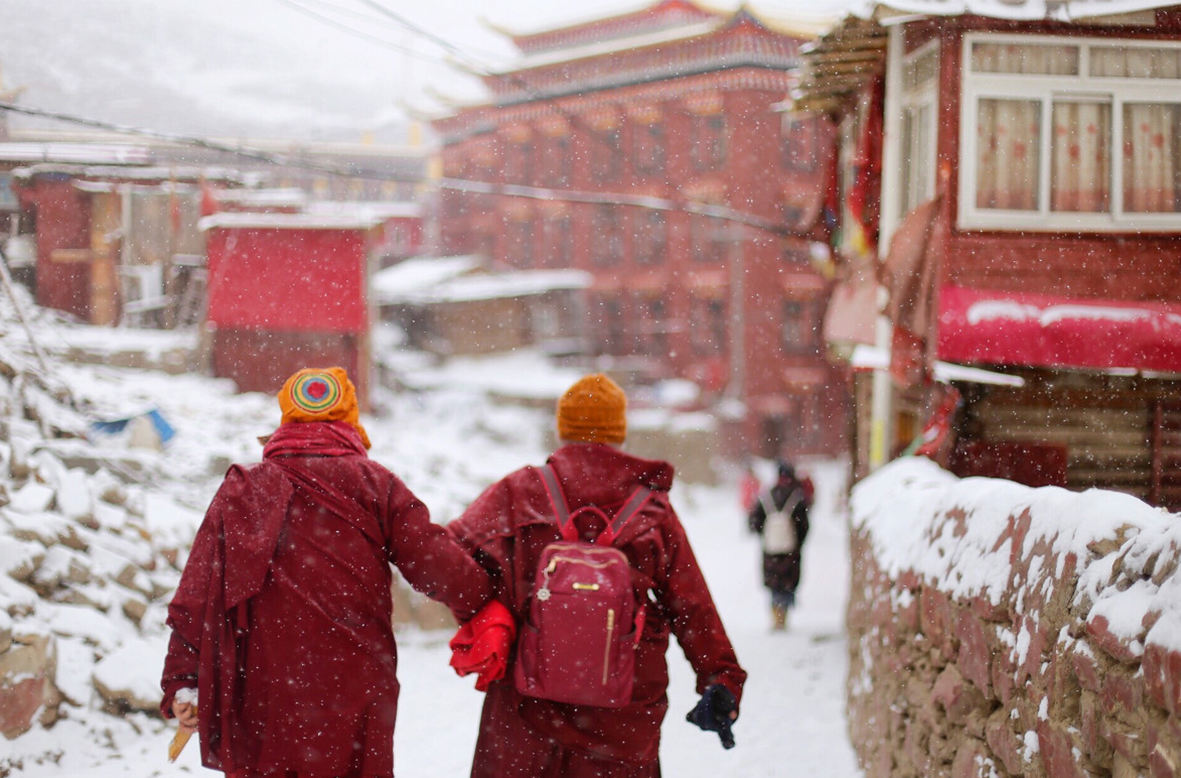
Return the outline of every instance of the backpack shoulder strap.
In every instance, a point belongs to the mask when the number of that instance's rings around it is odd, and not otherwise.
[[[568,504],[554,470],[551,465],[547,464],[536,469],[549,498],[559,528],[563,527],[569,522],[570,512]]]
[[[651,494],[651,489],[641,486],[635,490],[612,520],[610,526],[612,537],[617,537],[629,519],[641,510]]]
[[[651,494],[651,489],[641,486],[636,488],[605,529],[598,542],[610,544],[631,518],[641,510]],[[551,503],[559,530],[564,529],[570,520],[571,514],[568,503],[554,470],[550,464],[536,468]]]

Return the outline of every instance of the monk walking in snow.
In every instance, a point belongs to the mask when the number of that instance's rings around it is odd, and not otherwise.
[[[737,661],[684,530],[668,499],[674,471],[669,463],[632,457],[619,449],[626,437],[626,396],[606,375],[594,374],[575,383],[558,401],[557,424],[561,446],[542,468],[525,466],[490,487],[448,528],[493,575],[497,599],[510,610],[523,639],[502,651],[491,651],[477,628],[492,605],[457,634],[457,670],[470,663],[465,651],[515,665],[502,681],[485,677],[489,663],[480,664],[477,688],[487,689],[472,771],[473,778],[658,778],[660,728],[668,707],[666,654],[670,634],[675,635],[696,674],[701,701],[686,718],[701,728],[718,732],[725,748],[735,745],[731,733],[746,676]],[[576,617],[579,597],[600,597],[613,585],[606,573],[617,550],[625,557],[623,585],[627,601],[602,608],[603,619]],[[621,688],[631,691],[620,699],[594,703],[600,688]],[[572,544],[563,528],[573,526],[582,539],[597,538],[592,548]],[[556,621],[535,624],[530,614],[547,608]],[[625,636],[621,657],[612,653],[618,634]],[[587,668],[587,688],[572,688]],[[529,655],[542,639],[551,648]]]
[[[283,422],[265,444],[261,464],[231,467],[204,518],[168,613],[172,633],[162,679],[162,713],[199,732],[203,764],[235,778],[388,778],[393,775],[393,738],[398,692],[395,639],[392,629],[391,561],[412,586],[449,606],[461,618],[471,617],[491,596],[489,576],[429,516],[425,507],[394,474],[367,457],[368,438],[358,419],[355,389],[342,368],[303,369],[289,378],[278,395]]]

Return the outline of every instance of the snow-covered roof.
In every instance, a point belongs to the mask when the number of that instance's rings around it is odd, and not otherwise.
[[[303,190],[296,188],[266,188],[264,189],[242,189],[218,190],[213,193],[214,200],[221,203],[231,203],[256,207],[302,207],[308,198]]]
[[[363,214],[382,220],[394,218],[413,218],[421,216],[423,209],[420,203],[405,201],[314,201],[307,204],[305,211],[310,214],[337,214],[352,213]]]
[[[98,181],[87,179],[75,179],[72,186],[79,191],[90,193],[106,193],[120,191],[127,187],[136,193],[151,192],[158,193],[171,192],[189,192],[196,191],[197,187],[192,183],[184,183],[168,181],[152,181],[148,183],[140,183],[130,184],[126,182]]]
[[[876,15],[886,19],[894,13],[919,14],[935,16],[948,16],[970,14],[1000,19],[1019,20],[1051,19],[1065,21],[1124,14],[1173,6],[1178,3],[1159,0],[1068,0],[1061,2],[1054,0],[892,0],[888,3],[868,3],[863,0],[856,0],[849,5],[849,12],[862,16]]]
[[[375,273],[371,279],[371,288],[378,303],[400,301],[423,290],[470,272],[481,266],[481,259],[474,255],[437,257],[416,257],[405,260]]]
[[[33,142],[1,142],[0,147],[0,161],[17,162],[63,163],[104,165],[145,165],[152,162],[152,154],[148,147],[136,145],[95,143]]]
[[[258,173],[243,172],[236,169],[218,166],[202,167],[191,166],[179,167],[162,166],[120,167],[108,165],[90,165],[43,163],[13,169],[13,175],[15,179],[28,180],[40,175],[58,174],[99,179],[103,178],[128,181],[200,181],[222,182],[253,186],[262,180],[262,175]]]
[[[576,270],[521,270],[501,273],[470,275],[453,279],[409,296],[400,302],[424,304],[451,302],[463,302],[520,297],[546,293],[551,291],[579,289],[588,287],[593,279],[588,272]]]
[[[368,230],[381,223],[382,218],[362,213],[330,214],[280,213],[224,212],[205,217],[198,222],[198,228],[203,231],[217,228],[238,229],[252,228],[263,229],[313,229]]]
[[[510,71],[530,69],[565,62],[591,58],[624,51],[689,39],[710,33],[725,25],[725,19],[714,19],[682,26],[629,36],[609,39],[572,47],[545,51],[532,55],[525,55],[518,59]]]
[[[481,259],[476,256],[457,256],[453,257],[422,257],[406,260],[376,273],[370,283],[378,305],[404,304],[421,305],[518,297],[565,289],[583,289],[591,283],[591,274],[575,270],[522,270],[502,272],[480,272]]]

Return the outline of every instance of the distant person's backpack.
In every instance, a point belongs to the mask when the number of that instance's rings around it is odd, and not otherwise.
[[[625,553],[611,545],[629,519],[642,509],[651,491],[638,487],[613,519],[592,504],[571,513],[553,469],[548,465],[538,469],[547,492],[563,539],[547,545],[542,551],[537,568],[527,618],[520,630],[514,674],[515,687],[523,695],[566,703],[612,708],[622,707],[630,702],[635,672],[635,649],[643,626],[644,608],[637,603],[630,566]],[[581,540],[577,522],[595,516],[605,527],[592,543]]]
[[[770,554],[784,554],[798,550],[799,543],[792,515],[800,502],[806,499],[804,492],[798,487],[792,489],[783,507],[776,511],[774,497],[769,492],[761,500],[766,516],[762,532],[763,552]]]

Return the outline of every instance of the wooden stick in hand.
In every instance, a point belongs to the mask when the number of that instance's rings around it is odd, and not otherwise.
[[[189,740],[194,730],[181,726],[177,730],[169,745],[168,754],[168,758],[170,762],[175,762]],[[193,712],[196,713],[195,707]]]

